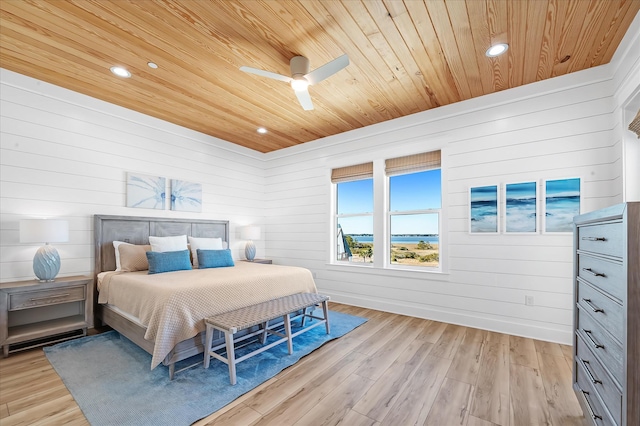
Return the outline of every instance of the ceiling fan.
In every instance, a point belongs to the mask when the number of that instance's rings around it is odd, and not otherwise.
[[[308,91],[308,86],[317,84],[346,67],[349,63],[349,57],[345,54],[333,60],[310,72],[310,64],[308,58],[301,56],[295,56],[290,61],[291,77],[271,72],[244,66],[240,67],[240,70],[249,73],[290,83],[294,91],[299,102],[302,106],[304,110],[313,110],[314,108],[311,98]]]

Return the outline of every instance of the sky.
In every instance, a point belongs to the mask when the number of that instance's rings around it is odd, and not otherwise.
[[[435,208],[441,208],[441,169],[436,169],[423,172],[392,176],[389,179],[390,197],[390,211],[402,211]],[[338,183],[338,214],[373,213],[373,179]],[[418,214],[420,215],[405,215],[392,217],[391,234],[438,234],[437,215]],[[339,218],[338,222],[341,226],[345,234],[373,234],[373,216],[365,216],[362,217]]]

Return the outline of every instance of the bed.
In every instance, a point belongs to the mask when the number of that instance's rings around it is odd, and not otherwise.
[[[204,318],[286,295],[304,292],[317,292],[310,271],[301,268],[236,261],[234,267],[174,271],[166,273],[149,274],[145,271],[131,272],[116,272],[116,253],[113,242],[121,241],[138,246],[149,244],[149,236],[166,237],[184,235],[200,238],[219,238],[228,245],[229,237],[229,221],[98,215],[94,215],[96,290],[96,315],[98,320],[116,330],[152,355],[151,369],[160,364],[168,366],[170,379],[175,375],[175,363],[204,352]],[[220,334],[213,337],[216,343],[224,340]]]

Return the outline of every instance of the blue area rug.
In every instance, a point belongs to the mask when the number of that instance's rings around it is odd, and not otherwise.
[[[177,373],[173,381],[168,380],[168,368],[161,365],[150,371],[151,356],[115,331],[64,342],[44,349],[45,354],[91,424],[95,426],[104,425],[188,425],[211,414],[262,383],[329,341],[344,335],[368,320],[330,310],[331,335],[327,335],[323,324],[293,338],[294,354],[288,355],[286,341],[237,365],[237,385],[229,385],[228,366],[214,358],[206,371],[201,364],[183,372]],[[203,360],[200,355],[178,363],[176,370]]]

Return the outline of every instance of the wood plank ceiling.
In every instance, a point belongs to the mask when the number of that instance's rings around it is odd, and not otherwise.
[[[1,0],[0,5],[0,66],[8,69],[235,143],[264,153],[433,108],[608,63],[640,7],[640,0],[266,0],[129,0]],[[289,75],[289,58],[298,55],[309,57],[312,70],[345,53],[350,57],[350,66],[310,89],[315,111],[303,111],[287,83],[238,71],[243,65]],[[506,54],[495,59],[484,56],[488,46],[505,41],[510,47]],[[122,65],[132,72],[132,78],[122,79],[108,72],[112,65]],[[260,125],[269,129],[263,136],[255,132]],[[159,66],[156,70],[146,66],[150,60]]]

